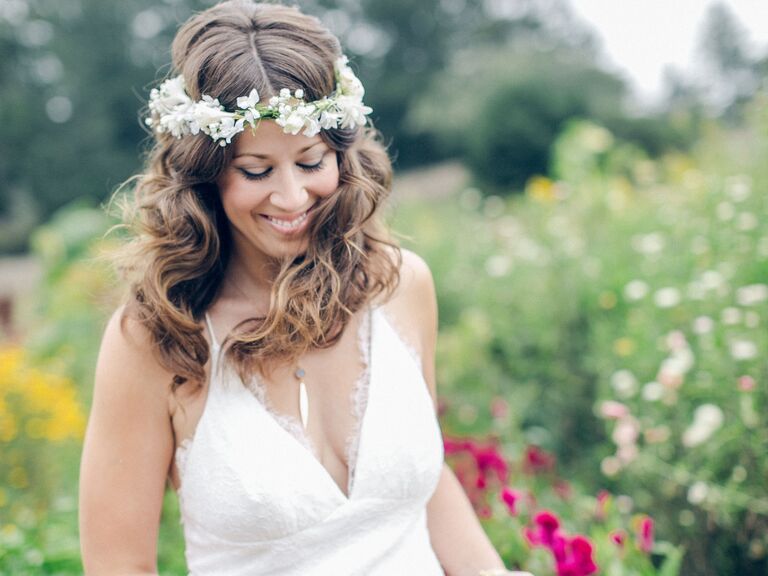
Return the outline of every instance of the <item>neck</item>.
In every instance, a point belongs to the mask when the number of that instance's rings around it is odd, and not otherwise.
[[[263,311],[268,310],[271,288],[279,269],[279,264],[259,259],[247,259],[233,252],[224,276],[224,281],[230,296],[234,299],[243,301],[250,307],[254,306]]]

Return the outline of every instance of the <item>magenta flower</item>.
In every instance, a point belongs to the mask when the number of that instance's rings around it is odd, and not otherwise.
[[[646,515],[641,521],[638,536],[638,546],[640,550],[646,553],[650,553],[652,550],[654,542],[654,523],[652,518]]]
[[[528,473],[534,474],[538,473],[551,471],[554,467],[555,463],[555,457],[537,446],[529,446],[526,451],[524,463],[524,470]]]
[[[508,487],[504,487],[500,494],[500,498],[507,508],[508,513],[512,516],[516,516],[517,514],[516,506],[522,495],[517,491],[513,489]]]
[[[612,543],[618,547],[623,549],[624,545],[626,541],[626,533],[622,530],[617,530],[610,533],[609,537]]]

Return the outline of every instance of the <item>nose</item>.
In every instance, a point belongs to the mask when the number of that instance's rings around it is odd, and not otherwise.
[[[270,195],[270,200],[272,205],[284,212],[289,213],[295,212],[303,209],[307,206],[308,193],[301,180],[291,168],[281,171],[280,177],[275,179],[277,185]]]

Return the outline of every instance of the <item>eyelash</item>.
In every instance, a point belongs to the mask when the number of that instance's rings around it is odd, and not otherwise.
[[[268,177],[272,170],[271,167],[264,172],[256,174],[247,171],[239,167],[240,171],[247,180],[262,180]],[[304,171],[308,173],[316,172],[322,170],[325,165],[325,161],[323,160],[313,165],[309,165],[297,164]]]

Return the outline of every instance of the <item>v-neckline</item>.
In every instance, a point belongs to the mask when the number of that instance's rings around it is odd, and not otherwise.
[[[359,469],[360,455],[362,451],[362,441],[366,418],[368,413],[369,401],[354,422],[352,431],[345,438],[345,453],[349,451],[350,442],[357,441],[357,448],[354,452],[354,462],[351,461],[352,454],[347,453],[346,492],[339,485],[311,448],[312,440],[303,428],[300,420],[291,415],[280,414],[271,408],[246,384],[241,380],[246,394],[259,406],[273,426],[313,462],[319,470],[322,477],[329,483],[345,503],[350,502],[353,498],[357,484],[356,479],[359,475]],[[352,400],[354,409],[355,395],[360,392],[355,388],[361,385],[366,387],[366,396],[369,400],[374,379],[372,369],[374,352],[374,314],[378,307],[370,305],[366,310],[368,331],[367,352],[363,354],[364,368],[353,387]],[[279,418],[285,419],[302,430],[306,443],[301,440],[280,423]],[[356,337],[359,348],[360,338],[360,325]],[[258,377],[254,376],[258,384],[264,386]],[[358,438],[353,438],[356,432]]]

